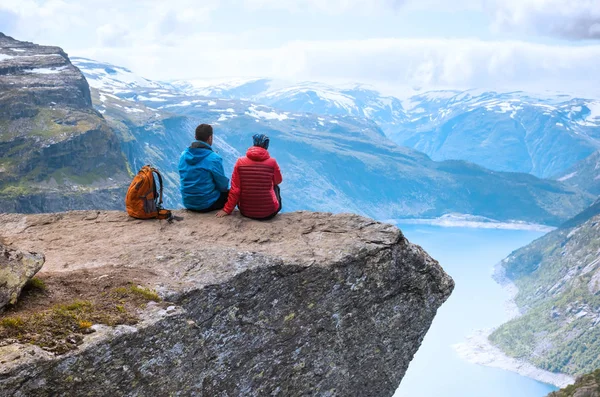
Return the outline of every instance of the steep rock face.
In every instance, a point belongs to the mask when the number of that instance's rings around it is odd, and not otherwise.
[[[516,301],[524,315],[501,326],[490,336],[490,340],[510,355],[527,360],[543,369],[575,375],[581,375],[600,367],[600,260],[598,256],[600,249],[600,216],[598,210],[600,203],[597,203],[556,230],[513,253],[500,263],[502,273],[519,288]]]
[[[34,212],[94,208],[91,203],[96,195],[103,195],[103,199],[95,199],[102,204],[99,208],[120,208],[122,199],[114,201],[114,192],[122,190],[128,178],[125,160],[121,152],[118,139],[99,113],[93,110],[89,87],[84,77],[60,48],[41,46],[16,40],[0,33],[0,154],[0,212]]]
[[[26,283],[40,270],[44,263],[44,256],[36,253],[24,252],[5,246],[0,243],[0,311],[8,304],[14,304]]]
[[[0,392],[10,396],[90,395],[135,395],[261,396],[265,395],[392,396],[432,321],[436,311],[453,290],[453,281],[421,248],[408,242],[397,228],[353,215],[335,215],[302,212],[284,215],[264,224],[234,216],[219,220],[209,215],[180,212],[185,220],[172,224],[156,221],[137,221],[115,212],[78,212],[36,216],[0,215],[0,234],[5,240],[48,253],[43,276],[84,274],[99,285],[108,279],[138,272],[144,283],[159,290],[172,307],[162,310],[157,306],[148,306],[141,315],[144,320],[134,327],[99,327],[76,351],[56,358],[34,347],[15,344],[0,348],[0,359],[5,362],[0,372]]]

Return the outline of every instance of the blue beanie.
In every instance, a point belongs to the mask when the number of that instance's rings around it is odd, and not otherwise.
[[[269,137],[263,134],[255,134],[253,137],[253,145],[256,146],[261,147],[265,149],[268,149],[269,145],[270,142]]]

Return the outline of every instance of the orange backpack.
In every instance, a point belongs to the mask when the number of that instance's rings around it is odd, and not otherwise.
[[[126,196],[125,202],[127,211],[130,216],[139,219],[171,219],[172,215],[171,211],[162,208],[163,198],[163,181],[160,172],[156,169],[148,165],[142,167],[131,183]],[[157,191],[154,174],[157,175],[159,183],[159,190]]]

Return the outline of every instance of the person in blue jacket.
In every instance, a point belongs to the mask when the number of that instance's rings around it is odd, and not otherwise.
[[[220,155],[214,152],[212,148],[213,140],[213,129],[211,125],[201,124],[195,130],[195,140],[182,154],[179,161],[180,189],[184,207],[190,210],[202,212],[209,212],[222,209],[228,200],[229,190],[229,179],[224,175],[223,161]]]

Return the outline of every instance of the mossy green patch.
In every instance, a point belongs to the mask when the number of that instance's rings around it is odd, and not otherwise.
[[[296,315],[295,313],[290,313],[289,315],[285,316],[284,321],[286,322],[290,321],[294,319]]]
[[[46,283],[41,279],[36,277],[32,277],[26,284],[24,288],[25,291],[31,291],[29,292],[37,291],[42,292],[47,290],[47,288]]]
[[[137,310],[148,302],[161,300],[157,294],[148,288],[131,285],[127,287],[120,287],[104,293],[94,301],[88,300],[74,300],[70,302],[55,305],[39,312],[7,315],[0,319],[0,340],[8,338],[15,339],[22,343],[29,343],[37,345],[48,351],[58,354],[62,354],[74,349],[83,342],[83,335],[93,332],[92,324],[101,324],[112,326],[123,324],[133,325],[138,322]],[[39,288],[42,284],[34,282]]]
[[[128,287],[122,287],[116,288],[113,292],[114,296],[120,299],[131,297],[140,297],[146,300],[151,301],[159,302],[161,300],[157,293],[150,289],[132,284]]]

